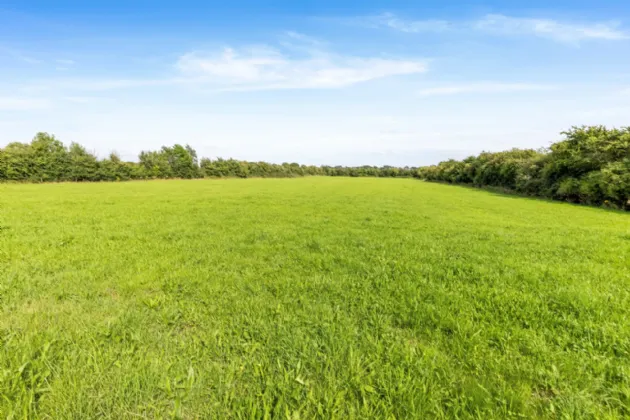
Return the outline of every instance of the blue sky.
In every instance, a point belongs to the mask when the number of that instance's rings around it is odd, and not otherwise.
[[[202,156],[322,164],[372,164],[417,165],[433,163],[450,157],[459,158],[485,150],[546,146],[559,138],[559,131],[581,124],[629,125],[630,110],[630,4],[626,1],[555,1],[552,6],[542,1],[437,2],[399,1],[234,1],[230,2],[28,1],[0,1],[0,146],[13,141],[28,141],[38,131],[52,132],[65,142],[77,141],[103,157],[113,150],[131,160],[141,151],[175,143],[190,143]]]

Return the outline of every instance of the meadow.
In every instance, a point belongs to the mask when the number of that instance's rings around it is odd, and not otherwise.
[[[496,194],[470,188],[428,183],[413,179],[311,177],[295,179],[256,179],[140,181],[119,183],[0,184],[0,418],[303,418],[618,418],[630,416],[630,215],[615,211]]]

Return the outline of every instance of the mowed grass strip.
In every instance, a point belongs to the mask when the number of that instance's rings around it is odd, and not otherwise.
[[[0,418],[63,418],[405,418],[466,417],[489,418],[546,417],[618,418],[630,416],[630,214],[499,195],[477,190],[398,179],[303,178],[287,179],[168,181],[90,184],[0,185]]]

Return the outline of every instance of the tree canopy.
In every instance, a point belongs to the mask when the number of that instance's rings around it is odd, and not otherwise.
[[[419,177],[429,181],[436,181],[484,186],[497,187],[524,194],[572,202],[630,209],[630,127],[608,129],[602,126],[583,126],[574,128],[562,133],[564,139],[551,145],[547,150],[531,150],[513,149],[508,151],[492,153],[486,152],[459,161],[453,160],[442,162],[437,165],[420,168],[417,173]]]

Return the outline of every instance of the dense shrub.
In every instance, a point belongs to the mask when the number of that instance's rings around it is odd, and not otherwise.
[[[416,175],[416,168],[399,168],[388,166],[380,167],[370,166],[354,167],[301,165],[297,163],[288,163],[276,164],[264,162],[251,162],[220,158],[213,160],[205,158],[199,159],[195,150],[188,145],[184,146],[177,144],[171,147],[164,146],[159,151],[141,151],[137,162],[123,162],[117,154],[113,153],[107,158],[100,160],[79,144],[73,143],[67,148],[53,136],[46,133],[38,133],[30,144],[12,143],[0,149],[0,181],[37,182],[76,181],[120,181],[142,179],[159,179],[177,178],[188,179],[206,177],[279,177],[320,176],[383,177],[412,177]]]
[[[618,129],[608,129],[602,126],[583,127],[574,127],[563,134],[565,139],[551,145],[547,150],[529,150],[513,149],[509,151],[493,153],[485,152],[461,161],[449,160],[433,166],[419,168],[417,176],[429,181],[470,184],[481,187],[485,186],[500,187],[524,194],[544,197],[573,202],[630,209],[630,127]]]

